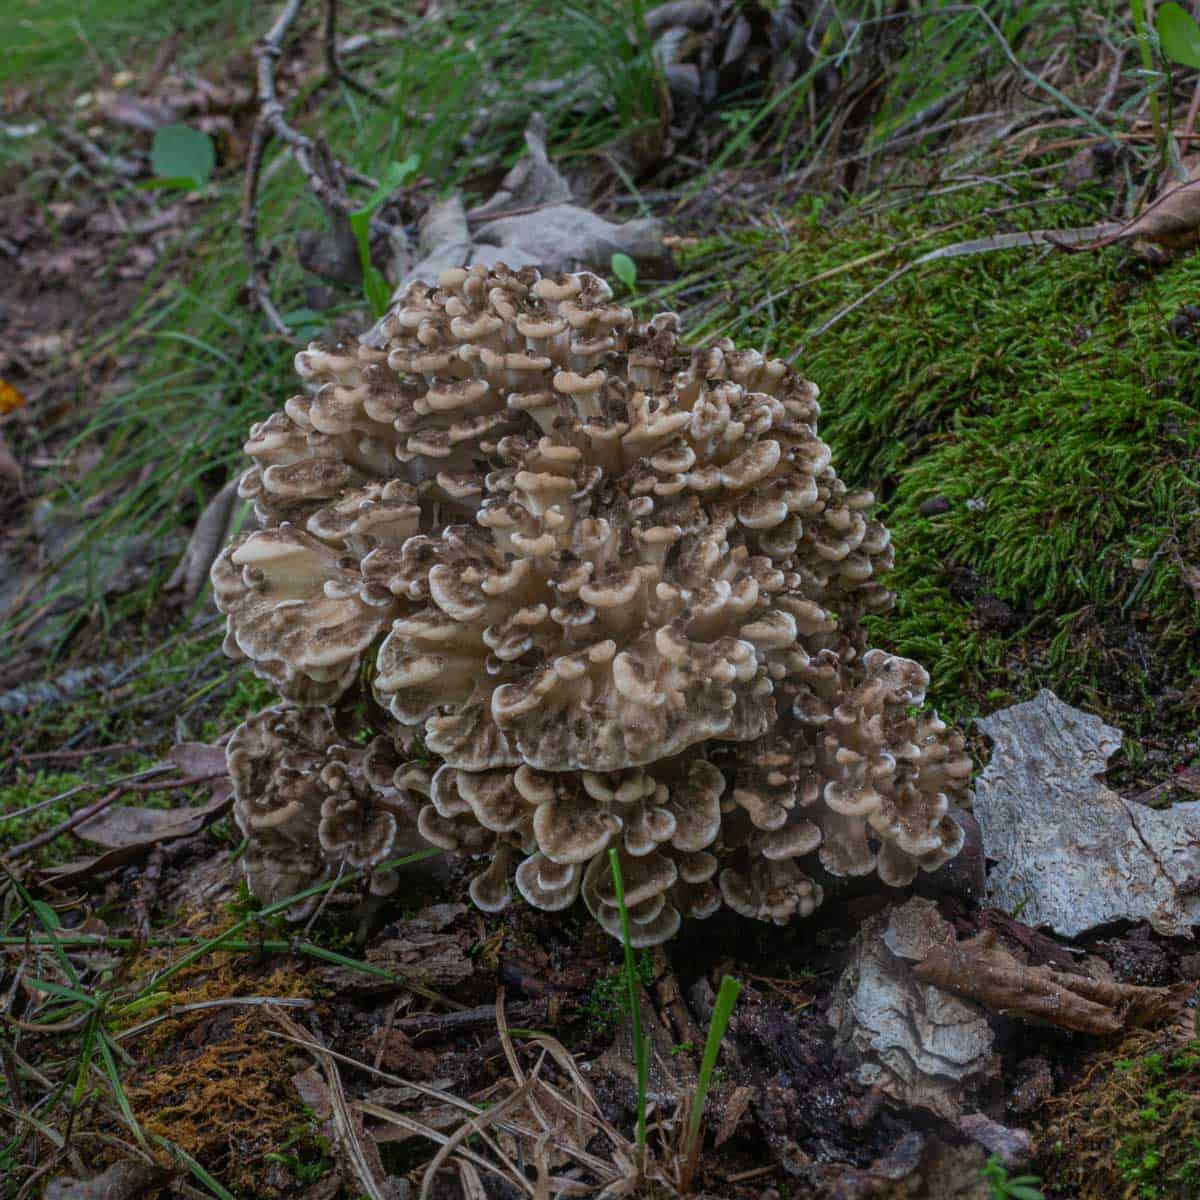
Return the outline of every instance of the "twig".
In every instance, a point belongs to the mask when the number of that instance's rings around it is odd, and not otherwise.
[[[913,270],[934,261],[1007,249],[1046,246],[1062,249],[1072,249],[1081,242],[1089,249],[1109,244],[1122,229],[1118,224],[1111,222],[1088,227],[1062,230],[1038,230],[995,235],[945,246],[922,255],[892,272],[883,280],[833,315],[805,337],[786,361],[791,365],[806,348],[809,342],[823,334],[881,291],[890,286]]]
[[[385,96],[346,73],[340,62],[338,45],[336,39],[337,7],[338,0],[326,0],[323,34],[323,44],[325,63],[330,77],[378,103],[386,105],[388,101]]]
[[[121,156],[107,154],[88,138],[64,123],[57,131],[62,140],[83,156],[90,166],[99,170],[105,170],[127,179],[136,177],[142,171],[138,164]]]
[[[60,750],[31,753],[17,752],[15,757],[23,762],[48,761],[65,761],[137,750],[144,748],[148,743],[144,742],[127,742],[110,744],[105,746],[66,750]]]
[[[465,1010],[442,1013],[422,1013],[396,1019],[392,1028],[408,1036],[438,1033],[449,1034],[476,1027],[490,1027],[497,1022],[497,1010],[494,1004],[488,1004]],[[534,1001],[513,1006],[518,1023],[522,1025],[539,1024],[546,1019],[550,1006],[544,1001]]]
[[[263,264],[258,251],[258,194],[265,148],[273,135],[287,145],[315,195],[327,212],[346,215],[350,208],[346,190],[346,179],[374,188],[378,181],[341,164],[321,143],[296,130],[288,121],[277,93],[275,74],[284,39],[303,5],[303,0],[287,0],[267,33],[254,48],[259,113],[252,132],[239,220],[248,267],[248,287],[273,329],[293,343],[298,340],[287,326],[270,296],[262,271]]]
[[[242,206],[239,223],[242,232],[244,253],[248,266],[247,286],[273,329],[289,340],[298,341],[282,319],[270,295],[262,275],[257,243],[258,235],[257,195],[262,159],[268,137],[266,124],[260,119],[253,128],[248,155]]]

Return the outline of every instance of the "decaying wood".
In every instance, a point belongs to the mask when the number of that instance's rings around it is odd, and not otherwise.
[[[974,1000],[1004,1015],[1044,1021],[1079,1032],[1109,1035],[1168,1020],[1176,1016],[1197,985],[1188,983],[1165,987],[1145,987],[1095,979],[1045,966],[1031,966],[1020,962],[989,930],[965,941],[935,946],[912,969],[917,978],[960,997]]]

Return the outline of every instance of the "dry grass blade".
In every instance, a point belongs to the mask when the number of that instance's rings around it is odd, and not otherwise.
[[[434,1130],[413,1118],[368,1101],[361,1101],[356,1104],[357,1111],[437,1143],[441,1145],[448,1141],[451,1136]],[[496,1167],[474,1151],[466,1147],[458,1147],[458,1155],[481,1168],[508,1178],[508,1173]]]
[[[113,1035],[115,1042],[134,1037],[159,1024],[190,1012],[229,1007],[252,1007],[261,1005],[311,1009],[315,1008],[314,1002],[305,998],[251,996],[247,997],[228,997],[173,1006],[169,1009],[158,1015]],[[36,1026],[38,1032],[46,1030],[47,1026]]]
[[[470,1119],[451,1135],[447,1137],[425,1171],[419,1195],[421,1200],[428,1200],[438,1171],[451,1155],[458,1151],[466,1139],[474,1135],[482,1135],[486,1127],[494,1123],[527,1096],[530,1084],[528,1080],[502,1102],[476,1117]],[[507,1177],[519,1188],[532,1197],[534,1188],[520,1171],[513,1166]]]
[[[360,1128],[347,1102],[337,1067],[326,1047],[315,1037],[277,1009],[269,1009],[270,1016],[298,1042],[304,1045],[316,1057],[325,1077],[330,1098],[337,1145],[346,1159],[361,1187],[372,1200],[385,1200],[380,1180],[384,1173],[373,1142],[368,1152],[366,1143],[369,1139],[360,1133]]]

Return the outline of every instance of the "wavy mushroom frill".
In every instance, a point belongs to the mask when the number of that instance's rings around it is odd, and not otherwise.
[[[367,764],[374,754],[392,755],[391,744],[379,738],[380,745],[365,750],[348,747],[337,732],[329,708],[279,706],[255,715],[236,729],[226,748],[227,761],[235,792],[234,816],[248,843],[242,863],[252,892],[266,904],[277,902],[334,876],[341,866],[371,871],[390,855],[400,829],[414,823],[417,806],[405,790],[368,781]],[[396,885],[393,872],[377,872],[372,881],[373,890],[387,892]],[[288,919],[300,920],[315,908],[316,898],[288,908]]]
[[[215,603],[227,617],[226,653],[233,658],[250,658],[258,674],[273,681],[285,699],[304,704],[333,704],[355,680],[362,654],[401,609],[396,595],[363,579],[361,561],[376,548],[403,546],[420,528],[421,510],[415,488],[395,480],[347,491],[333,503],[311,513],[302,527],[285,522],[280,526],[235,537],[215,562],[211,574]]]
[[[608,849],[619,851],[636,945],[649,945],[668,939],[678,928],[682,917],[707,917],[721,905],[716,880],[718,860],[709,850],[721,831],[721,799],[725,786],[721,772],[709,762],[697,758],[613,773],[536,771],[527,765],[474,773],[443,765],[431,778],[428,803],[420,812],[419,827],[427,840],[454,852],[492,856],[492,863],[472,884],[472,897],[480,907],[497,912],[512,900],[507,876],[512,860],[521,859],[515,873],[516,890],[530,905],[550,912],[565,909],[582,894],[596,919],[613,937],[620,937],[619,913],[609,878]]]
[[[776,720],[776,687],[824,646],[841,645],[861,613],[886,607],[891,598],[875,578],[892,560],[887,531],[864,515],[870,495],[848,493],[829,466],[829,449],[814,435],[815,388],[759,356],[716,349],[678,359],[672,321],[660,320],[659,328],[638,333],[645,346],[587,376],[555,376],[558,403],[551,436],[503,438],[495,450],[504,465],[489,474],[476,527],[454,526],[430,542],[416,578],[388,552],[367,559],[363,573],[398,594],[428,594],[425,605],[395,622],[380,651],[374,692],[400,722],[425,725],[428,746],[452,765],[470,769],[525,763],[547,770],[617,770],[664,759],[708,738],[741,741],[762,736]],[[780,396],[749,391],[737,379],[778,389]]]
[[[855,662],[812,673],[792,709],[814,776],[821,781],[821,864],[832,874],[842,876],[875,873],[890,886],[907,886],[919,870],[932,871],[960,852],[965,834],[951,812],[951,801],[965,795],[972,765],[960,735],[950,731],[935,713],[918,712],[930,679],[926,671],[918,663],[873,648]]]
[[[428,505],[463,515],[476,509],[483,495],[478,463],[486,445],[525,427],[554,400],[553,379],[558,372],[585,372],[614,347],[633,322],[631,310],[611,302],[611,289],[595,275],[572,275],[543,280],[534,269],[513,272],[499,266],[444,271],[436,287],[415,283],[401,302],[382,320],[369,340],[313,345],[296,355],[295,365],[309,392],[290,398],[283,411],[254,426],[244,449],[255,461],[240,480],[240,495],[253,500],[261,524],[301,521],[316,508],[369,481],[396,479],[418,486]]]

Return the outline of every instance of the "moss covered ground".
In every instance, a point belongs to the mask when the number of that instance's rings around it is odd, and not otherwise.
[[[1137,732],[1193,723],[1197,701],[1196,599],[1185,580],[1200,551],[1200,351],[1185,309],[1200,296],[1200,259],[1189,255],[1153,266],[1123,246],[1076,254],[1040,246],[937,260],[903,273],[827,329],[821,328],[915,257],[937,247],[1014,230],[1086,225],[1101,218],[1109,196],[1102,186],[1071,195],[1028,179],[882,206],[869,197],[831,217],[803,207],[763,227],[709,238],[692,252],[696,258],[749,254],[721,288],[731,299],[709,310],[706,327],[794,361],[822,390],[822,432],[847,480],[876,490],[896,547],[896,611],[875,621],[879,642],[925,663],[933,674],[932,696],[944,711],[961,718],[1049,687]]]
[[[1182,1040],[1168,1033],[1138,1032],[1114,1050],[1099,1053],[1081,1084],[1052,1102],[1053,1116],[1040,1160],[1048,1182],[1084,1200],[1104,1200],[1118,1196],[1131,1200],[1186,1200],[1200,1193],[1200,1040]]]

